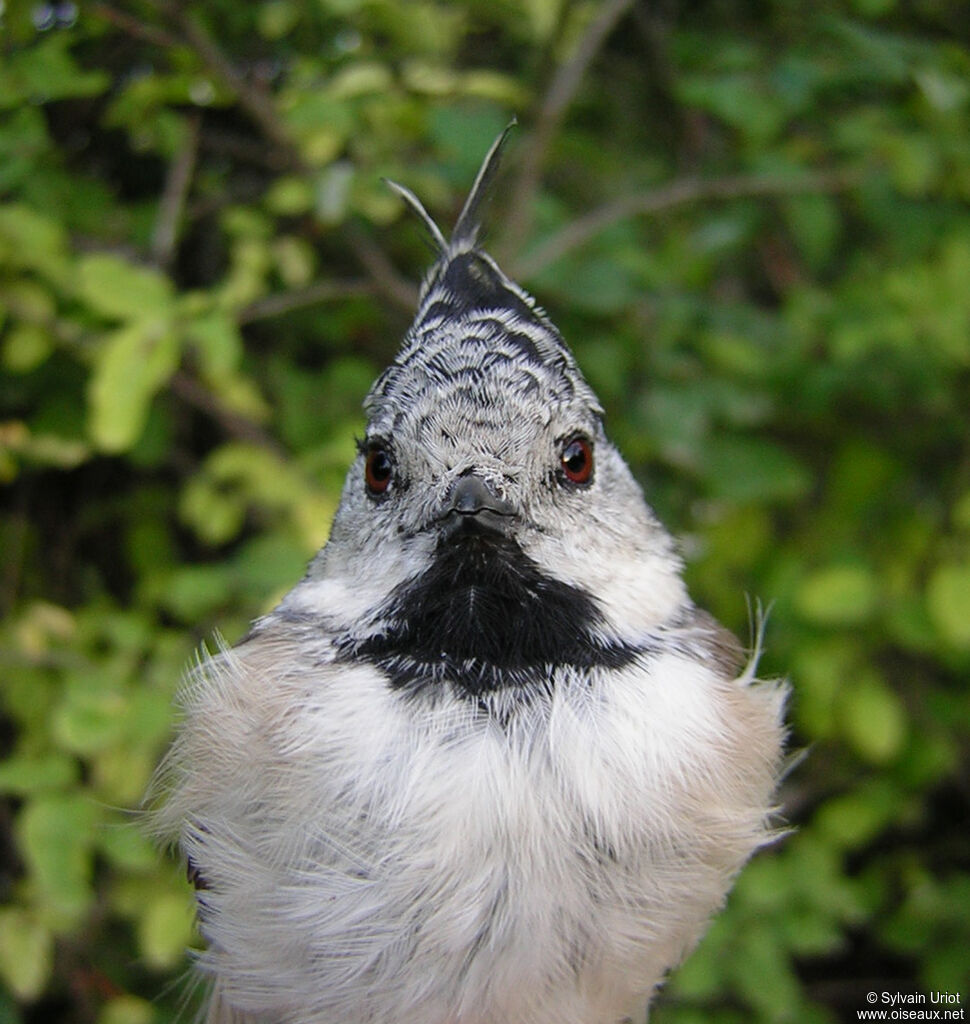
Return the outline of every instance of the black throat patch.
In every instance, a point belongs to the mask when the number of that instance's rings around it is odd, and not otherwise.
[[[609,642],[596,635],[604,620],[593,598],[582,590],[546,576],[515,542],[496,534],[459,534],[443,542],[430,569],[397,587],[376,618],[384,627],[367,637],[346,636],[337,643],[343,659],[368,661],[385,673],[393,687],[414,693],[450,683],[472,697],[509,687],[549,689],[556,667],[623,667],[643,652],[621,641]]]

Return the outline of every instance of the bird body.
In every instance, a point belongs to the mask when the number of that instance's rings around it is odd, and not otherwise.
[[[611,1024],[644,1017],[651,992],[696,942],[744,861],[764,841],[781,757],[783,687],[757,682],[730,635],[689,600],[674,547],[603,428],[602,410],[548,317],[476,246],[477,206],[497,163],[501,138],[489,154],[450,242],[430,225],[440,248],[401,351],[367,396],[367,434],[347,479],[330,538],[300,583],[234,648],[221,650],[197,666],[183,692],[184,721],[160,775],[157,828],[180,842],[197,884],[203,970],[215,979],[212,1024]]]

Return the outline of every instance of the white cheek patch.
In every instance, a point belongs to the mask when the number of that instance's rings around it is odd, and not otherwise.
[[[390,593],[406,580],[416,575],[426,566],[433,540],[430,536],[411,538],[411,543],[391,546],[383,545],[378,549],[366,551],[352,560],[343,560],[328,544],[311,566],[307,576],[282,599],[278,611],[283,614],[302,614],[326,618],[334,623],[347,624],[361,622],[385,601]]]
[[[591,595],[606,619],[604,633],[633,644],[670,622],[689,601],[685,584],[679,575],[680,563],[662,544],[657,552],[646,550],[646,544],[633,545],[630,541],[615,540],[606,552],[600,545],[594,529],[571,544],[544,538],[525,546],[526,553],[533,557],[544,571],[558,579]]]
[[[687,601],[687,591],[671,560],[662,556],[645,556],[641,553],[636,557],[614,560],[608,565],[591,563],[585,568],[588,585],[608,621],[624,639],[633,640],[644,632],[666,624]]]
[[[385,579],[376,580],[369,585],[366,580],[356,581],[356,586],[343,577],[334,576],[318,579],[306,579],[285,596],[279,607],[279,613],[287,613],[330,616],[339,615],[341,619],[353,620],[363,616],[385,597],[387,585]]]

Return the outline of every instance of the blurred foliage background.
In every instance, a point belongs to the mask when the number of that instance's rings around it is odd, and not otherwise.
[[[413,188],[445,227],[451,224],[488,144],[514,112],[520,120],[490,214],[489,249],[551,311],[606,406],[612,431],[661,516],[681,538],[696,599],[749,638],[748,596],[772,604],[762,670],[793,679],[793,746],[808,753],[789,775],[782,798],[795,832],[751,863],[702,946],[666,988],[651,1020],[661,1024],[852,1020],[869,990],[970,992],[970,691],[970,32],[966,4],[949,0],[656,0],[412,0],[4,2],[0,15],[0,1023],[161,1024],[193,1011],[184,948],[193,942],[190,887],[141,835],[134,812],[171,730],[171,697],[196,648],[218,630],[233,641],[294,582],[327,534],[367,387],[401,340],[429,254],[419,226],[380,179],[386,175]]]

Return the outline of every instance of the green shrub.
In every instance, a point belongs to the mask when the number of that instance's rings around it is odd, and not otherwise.
[[[196,647],[220,632],[232,642],[293,583],[328,531],[369,381],[396,350],[427,256],[419,229],[380,177],[406,182],[448,226],[491,139],[514,112],[521,120],[491,212],[490,247],[552,313],[607,407],[613,433],[637,470],[650,500],[681,538],[695,597],[747,638],[747,595],[771,604],[762,672],[792,677],[793,749],[806,751],[784,785],[785,817],[797,830],[753,862],[696,954],[671,982],[652,1018],[659,1023],[852,1020],[871,989],[970,992],[970,837],[966,780],[970,701],[970,68],[963,5],[945,0],[770,1],[759,5],[364,0],[171,2],[0,5],[0,686],[0,828],[0,1021],[146,1024],[178,1017],[192,895],[177,865],[149,847],[134,812],[171,730],[173,692]]]

